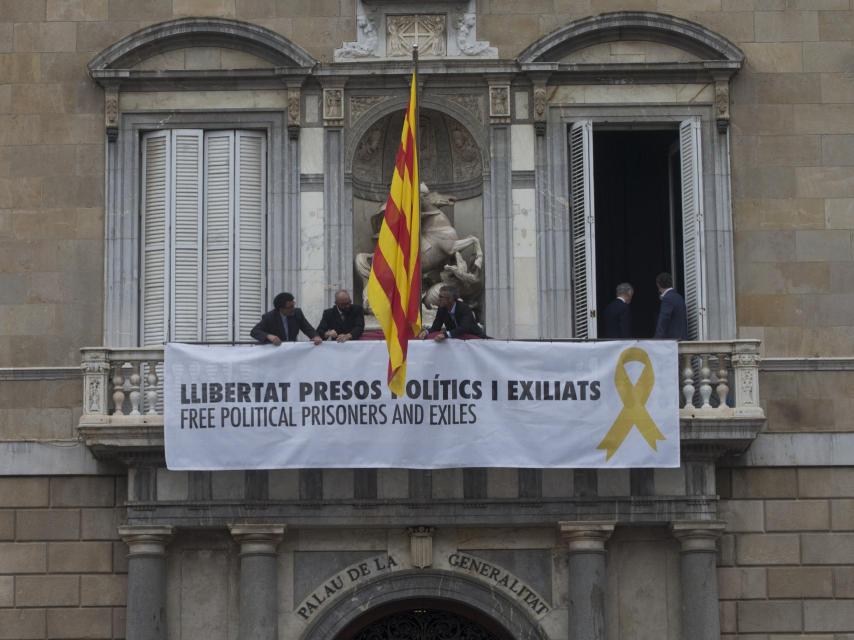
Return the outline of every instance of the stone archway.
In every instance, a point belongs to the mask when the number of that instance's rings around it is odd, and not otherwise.
[[[344,594],[335,603],[330,605],[304,633],[301,640],[323,640],[352,638],[354,634],[373,622],[404,611],[420,610],[451,613],[459,619],[475,623],[498,640],[548,640],[545,631],[520,607],[504,595],[469,577],[439,570],[423,571],[412,570],[395,572],[379,577]]]

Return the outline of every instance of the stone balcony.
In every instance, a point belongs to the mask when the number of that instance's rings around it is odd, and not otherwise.
[[[680,388],[673,391],[680,396],[681,433],[683,452],[715,458],[728,453],[739,453],[746,449],[764,425],[766,416],[760,405],[759,380],[759,340],[726,340],[722,341],[685,342],[679,344]],[[87,446],[99,457],[125,458],[144,454],[163,455],[162,376],[163,347],[127,348],[118,349],[97,347],[83,349],[83,410],[78,429]]]

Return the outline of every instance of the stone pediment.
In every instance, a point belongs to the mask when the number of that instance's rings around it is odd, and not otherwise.
[[[226,70],[249,69],[269,69],[275,66],[273,62],[247,52],[225,47],[187,47],[155,54],[140,61],[131,68],[137,70]]]
[[[556,62],[572,64],[619,64],[636,63],[640,64],[694,62],[701,60],[698,56],[690,52],[668,44],[641,40],[615,40],[617,41],[599,43],[573,51],[561,58]]]
[[[183,18],[146,27],[123,38],[105,49],[92,59],[88,66],[91,74],[96,78],[118,70],[147,69],[145,61],[155,59],[154,64],[177,64],[177,60],[182,57],[187,64],[187,50],[202,49],[210,53],[210,60],[201,64],[212,64],[217,58],[222,65],[222,53],[215,55],[214,50],[240,51],[250,56],[245,62],[255,58],[265,61],[267,67],[311,69],[317,62],[307,52],[279,34],[260,26],[240,21],[216,18]],[[238,64],[239,58],[226,56],[226,63]]]

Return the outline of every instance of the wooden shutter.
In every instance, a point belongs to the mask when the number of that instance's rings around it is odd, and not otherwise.
[[[203,341],[228,341],[232,340],[233,286],[233,249],[232,234],[234,215],[234,133],[229,131],[217,131],[205,133],[205,197],[204,214],[205,218],[204,241],[204,324]]]
[[[705,279],[703,204],[702,157],[700,122],[696,118],[680,123],[679,132],[681,179],[684,294],[687,309],[689,338],[693,340],[704,339],[706,335]]]
[[[173,179],[171,221],[172,232],[171,291],[171,324],[170,339],[176,341],[198,341],[201,337],[201,283],[202,173],[202,130],[172,130],[172,155]]]
[[[171,135],[167,130],[144,134],[142,141],[142,168],[141,183],[143,252],[142,250],[141,345],[156,345],[168,340],[168,302],[169,296],[167,259],[169,244],[169,230],[168,223],[171,200],[171,170],[170,163]]]
[[[595,245],[593,171],[593,130],[591,121],[583,121],[573,124],[570,130],[569,154],[570,158],[570,215],[572,250],[573,320],[573,338],[593,338],[597,337],[595,270]]]
[[[233,340],[249,340],[249,333],[263,311],[264,299],[265,264],[264,260],[266,209],[266,141],[262,132],[238,131],[236,135],[235,224],[235,242],[237,249],[235,269],[236,299],[237,307],[235,314],[236,325]]]

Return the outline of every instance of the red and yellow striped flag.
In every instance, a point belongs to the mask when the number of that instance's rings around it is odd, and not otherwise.
[[[420,251],[420,200],[417,151],[415,135],[416,112],[416,78],[413,72],[410,98],[403,124],[400,146],[397,153],[394,172],[386,205],[383,221],[374,255],[368,285],[368,298],[370,305],[382,328],[389,351],[388,384],[391,391],[401,397],[404,393],[408,341],[421,332],[420,303],[420,284],[421,274]]]

